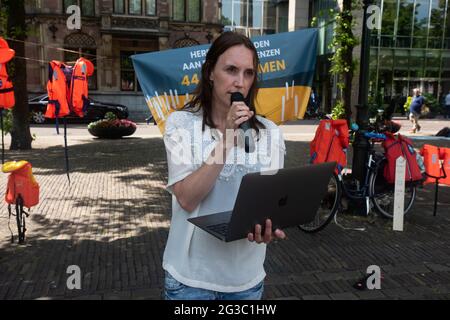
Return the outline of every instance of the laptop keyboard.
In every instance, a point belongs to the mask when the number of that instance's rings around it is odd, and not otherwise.
[[[228,228],[228,223],[219,223],[221,224],[212,225],[205,227],[208,229],[212,231],[221,235],[226,236]]]

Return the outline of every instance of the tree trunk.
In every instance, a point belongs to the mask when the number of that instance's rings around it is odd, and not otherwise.
[[[15,58],[9,63],[11,72],[11,76],[14,88],[15,98],[15,105],[12,110],[13,118],[13,123],[11,133],[11,141],[10,150],[26,150],[31,149],[31,144],[32,140],[29,123],[30,115],[28,103],[26,64],[26,59]],[[7,33],[8,37],[23,41],[26,39],[26,34],[25,11],[24,0],[10,0],[6,2],[8,7],[8,16]],[[25,57],[25,46],[23,42],[11,41],[9,46],[15,50],[15,55],[19,57]]]
[[[351,103],[353,71],[353,44],[351,47],[350,45],[345,48],[344,59],[346,65],[350,67],[348,72],[344,72],[344,80],[345,88],[343,93],[343,97],[344,105],[346,116],[347,121],[350,121],[352,113],[351,108]],[[345,13],[343,17],[343,21],[346,26],[346,32],[349,37],[353,38],[352,25],[352,0],[344,0],[343,5],[343,9]]]

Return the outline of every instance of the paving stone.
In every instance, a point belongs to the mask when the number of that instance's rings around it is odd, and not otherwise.
[[[373,290],[355,291],[354,294],[360,299],[368,300],[377,299],[386,299],[387,297],[383,294],[382,289],[378,290]]]
[[[327,295],[306,295],[301,298],[304,300],[331,300],[331,298]]]
[[[26,159],[33,163],[33,172],[41,187],[41,203],[33,208],[27,223],[28,244],[24,247],[9,243],[9,231],[6,223],[0,224],[0,246],[0,299],[161,299],[163,282],[162,257],[169,230],[171,197],[163,188],[167,180],[167,166],[164,146],[161,138],[126,139],[121,141],[104,141],[68,136],[72,163],[71,184],[69,188],[60,157],[60,150],[48,141],[56,142],[56,137],[36,142],[34,150],[21,152],[9,150],[8,155],[11,160]],[[393,233],[390,221],[377,218],[370,224],[368,218],[343,214],[339,215],[339,223],[345,226],[365,226],[367,231],[361,232],[341,229],[333,223],[317,234],[306,234],[295,228],[287,230],[288,240],[268,246],[266,265],[267,276],[264,299],[444,299],[450,296],[450,253],[448,249],[450,218],[445,208],[450,207],[450,188],[440,189],[439,215],[432,217],[433,187],[427,186],[418,190],[418,204],[408,218],[403,233]],[[287,140],[286,168],[306,164],[309,151],[309,141]],[[381,290],[357,291],[351,286],[365,275],[367,267],[373,264],[381,266],[383,278]],[[80,266],[82,273],[82,290],[71,291],[66,288],[67,267],[72,264]],[[6,176],[0,180],[0,191],[6,188]],[[0,206],[0,212],[6,212],[4,201]],[[439,141],[443,146],[450,147],[450,142]]]
[[[358,300],[358,295],[357,297],[354,293],[348,292],[344,292],[346,293],[334,293],[330,294],[331,299],[334,300]]]

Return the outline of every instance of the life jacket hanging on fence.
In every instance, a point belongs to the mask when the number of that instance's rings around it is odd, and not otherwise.
[[[14,90],[12,82],[10,80],[7,70],[6,63],[14,57],[15,53],[14,49],[10,49],[8,43],[0,36],[0,108],[4,109],[8,109],[12,108],[15,104]]]
[[[440,154],[440,148],[436,146],[425,144],[422,148],[420,153],[423,157],[425,167],[425,171],[427,176],[423,184],[434,184],[436,179],[442,177],[443,174],[440,162],[441,159]]]
[[[421,181],[423,177],[417,162],[416,153],[413,147],[411,140],[399,134],[395,137],[392,133],[386,132],[386,140],[382,144],[385,151],[385,155],[387,160],[387,164],[384,169],[384,177],[388,183],[395,183],[395,171],[397,158],[401,156],[406,160],[405,181],[410,182]]]
[[[337,162],[336,173],[339,173],[347,164],[346,151],[349,145],[349,135],[347,121],[342,119],[337,120],[321,120],[314,137],[310,144],[310,162],[313,164],[336,161]]]
[[[444,172],[445,170],[446,177],[442,179],[439,180],[439,183],[445,184],[450,186],[450,148],[440,148],[440,157],[443,161],[442,165]]]
[[[69,163],[67,141],[67,128],[65,118],[71,111],[80,117],[83,117],[89,104],[88,95],[88,77],[92,75],[94,71],[94,65],[88,60],[81,57],[76,62],[74,67],[69,66],[59,61],[54,60],[49,63],[49,79],[47,83],[47,88],[49,99],[46,112],[44,117],[56,119],[56,129],[59,135],[58,122],[58,118],[64,118],[64,146],[67,176],[70,184],[69,169]]]
[[[66,75],[63,70],[64,69],[69,70],[70,67],[59,61],[54,60],[49,63],[49,76],[47,84],[48,99],[48,103],[45,115],[46,118],[59,118],[64,117],[70,113],[68,102],[68,95]]]
[[[69,104],[71,107],[73,112],[77,114],[79,117],[83,117],[86,112],[89,105],[88,94],[88,77],[93,75],[94,69],[94,65],[88,60],[82,57],[77,60],[73,69],[72,75],[70,83],[69,96]]]

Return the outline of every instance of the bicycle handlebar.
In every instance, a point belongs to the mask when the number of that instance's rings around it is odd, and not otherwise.
[[[369,138],[369,139],[372,138],[386,140],[386,135],[381,133],[369,132],[365,132],[364,135],[364,137]]]

